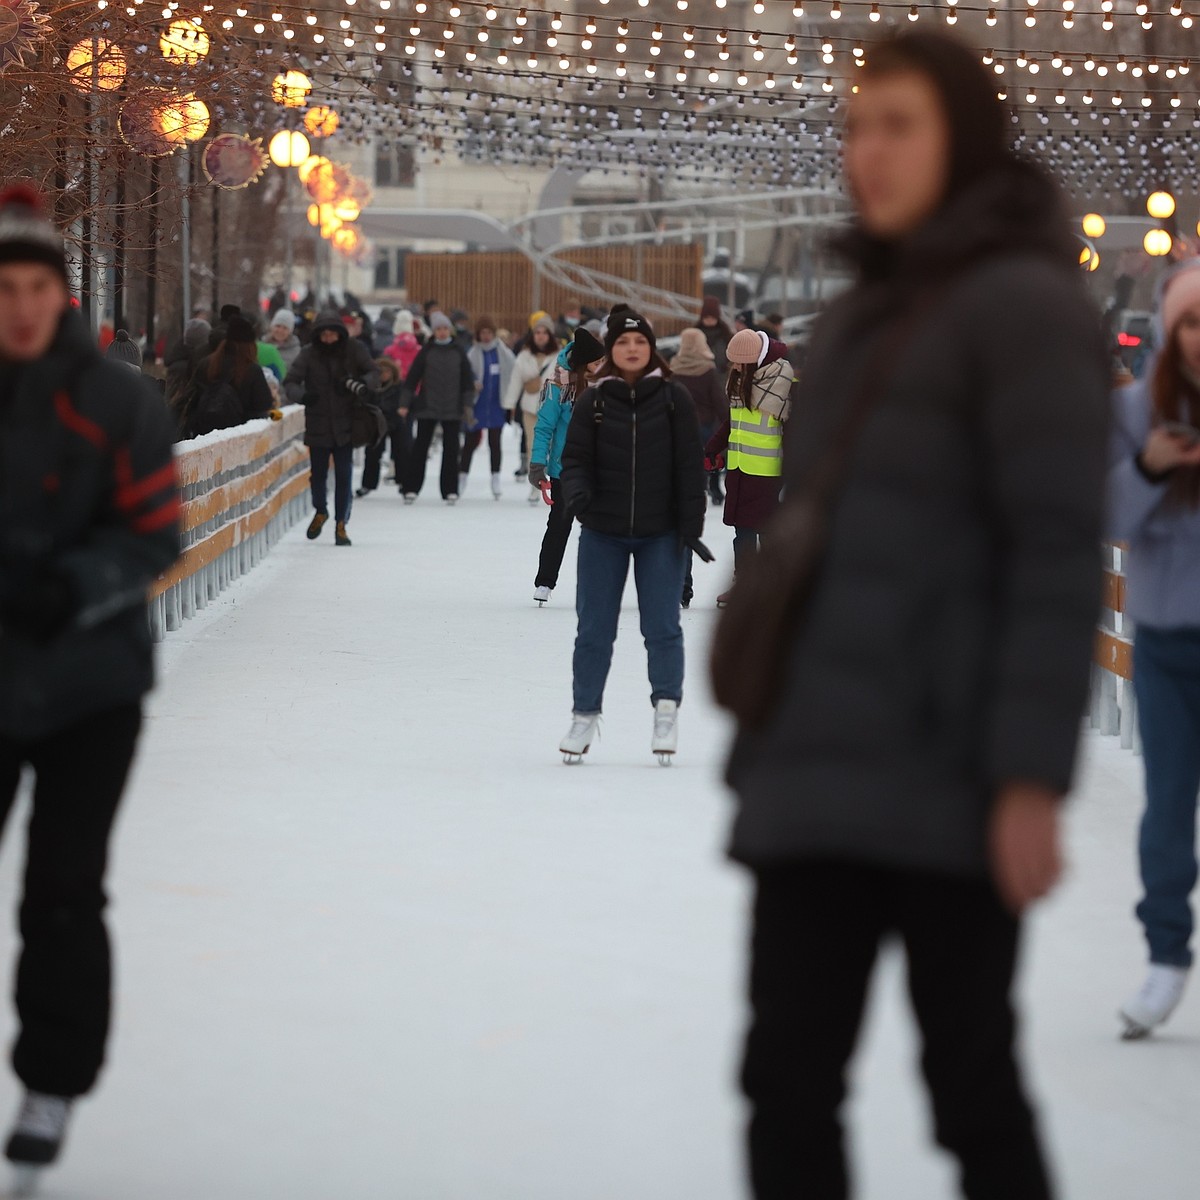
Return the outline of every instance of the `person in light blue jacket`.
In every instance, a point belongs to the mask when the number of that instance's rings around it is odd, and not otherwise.
[[[1136,910],[1149,946],[1150,970],[1144,986],[1121,1010],[1127,1039],[1141,1038],[1166,1021],[1180,1001],[1193,959],[1190,896],[1197,879],[1196,824],[1200,779],[1200,264],[1192,264],[1171,276],[1161,297],[1162,350],[1143,380],[1118,392],[1109,478],[1110,536],[1129,545],[1125,612],[1135,624],[1134,685],[1144,751],[1146,803],[1139,834],[1139,856],[1144,895]]]
[[[545,490],[543,483],[549,483],[550,511],[543,540],[535,584],[535,601],[541,606],[548,601],[556,585],[574,520],[563,502],[560,482],[563,452],[576,396],[582,394],[588,386],[588,375],[605,357],[604,346],[586,329],[580,328],[571,343],[559,353],[555,372],[545,389],[544,399],[539,410],[532,446],[529,479],[531,485]]]

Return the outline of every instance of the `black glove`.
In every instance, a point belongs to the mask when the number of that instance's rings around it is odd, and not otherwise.
[[[319,400],[318,394],[312,391],[307,391],[302,394],[300,401],[302,406],[307,407],[317,404]]]
[[[545,464],[539,463],[531,463],[529,468],[528,477],[529,483],[534,487],[540,487],[541,484],[547,477]]]
[[[344,389],[352,395],[360,398],[366,394],[367,390],[365,384],[360,381],[352,379],[347,379],[344,383]]]
[[[53,569],[44,569],[35,575],[25,586],[11,589],[0,605],[0,627],[40,643],[50,642],[65,629],[79,609],[79,599],[71,580]]]
[[[682,539],[683,546],[706,563],[710,563],[715,561],[715,557],[711,551],[703,542],[699,537],[686,537]]]

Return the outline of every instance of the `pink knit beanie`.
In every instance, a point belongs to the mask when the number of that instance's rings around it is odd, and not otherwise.
[[[1186,312],[1200,304],[1200,265],[1186,267],[1173,276],[1168,283],[1162,298],[1160,307],[1164,331],[1169,338]]]
[[[730,363],[741,365],[758,365],[765,355],[766,343],[764,336],[753,330],[748,329],[736,332],[727,347],[727,357]]]

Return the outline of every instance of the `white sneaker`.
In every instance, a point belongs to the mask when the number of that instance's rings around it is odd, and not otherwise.
[[[662,700],[657,703],[655,710],[652,751],[664,766],[669,764],[677,749],[678,735],[678,705],[676,701]]]
[[[417,493],[404,493],[403,500],[405,505],[413,505],[417,499]]]
[[[458,503],[459,496],[453,493],[446,497],[444,503],[448,506],[454,506]]]
[[[1120,1015],[1126,1026],[1122,1036],[1126,1040],[1136,1040],[1148,1036],[1153,1029],[1165,1023],[1181,1001],[1188,976],[1188,968],[1157,964],[1151,964],[1148,976],[1139,992],[1121,1008]]]
[[[560,744],[560,751],[564,757],[564,761],[569,764],[577,764],[588,751],[592,741],[597,735],[600,719],[600,713],[583,714],[574,712],[571,728]]]
[[[550,600],[552,593],[552,589],[545,586],[540,586],[535,589],[534,597],[535,601],[538,605],[543,605]]]
[[[465,494],[466,485],[468,476],[464,473],[460,473],[458,477],[458,491],[459,495]]]
[[[69,1098],[28,1091],[25,1097],[6,1148],[6,1158],[15,1163],[32,1166],[45,1166],[56,1161],[64,1139],[72,1102]]]
[[[491,477],[491,487],[493,496],[495,500],[499,501],[502,497],[503,492],[500,473],[493,473]]]

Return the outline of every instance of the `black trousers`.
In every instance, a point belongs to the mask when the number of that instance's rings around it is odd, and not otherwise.
[[[846,1069],[855,1047],[871,974],[882,938],[894,932],[902,940],[907,956],[910,996],[923,1039],[922,1069],[932,1097],[937,1142],[960,1160],[962,1194],[972,1200],[1049,1200],[1051,1189],[1032,1114],[1014,1060],[1015,1021],[1010,1000],[1020,927],[987,881],[845,863],[813,862],[765,870],[758,874],[750,987],[753,1015],[743,1066],[743,1090],[753,1106],[748,1136],[750,1166],[755,1200],[843,1200],[851,1194],[840,1113],[846,1092]]]
[[[551,495],[554,502],[550,508],[540,554],[538,571],[535,581],[535,587],[545,586],[552,589],[556,587],[573,525],[573,519],[564,501],[560,480],[551,480]]]
[[[386,443],[390,444],[391,456],[394,464],[397,486],[403,481],[412,440],[406,421],[398,417],[391,425],[386,439],[366,448],[361,488],[368,490],[376,490],[380,484],[381,466]]]
[[[0,823],[8,817],[23,766],[32,766],[36,781],[28,841],[20,926],[23,945],[17,970],[16,1003],[21,1028],[12,1054],[17,1077],[31,1090],[68,1097],[85,1094],[93,1087],[104,1060],[111,1010],[111,952],[103,917],[106,901],[104,886],[109,836],[133,756],[142,718],[136,704],[96,715],[81,724],[37,741],[17,742],[0,735]]]
[[[485,429],[479,428],[465,433],[459,468],[461,474],[469,474],[475,452],[480,446],[486,433],[489,448],[491,473],[496,474],[502,470],[502,443],[503,427]]]
[[[446,499],[458,492],[458,466],[460,451],[461,421],[443,421],[419,419],[417,423],[417,432],[405,473],[403,491],[410,494],[419,494],[425,482],[427,457],[437,426],[441,424],[443,440],[440,485],[442,498]]]

